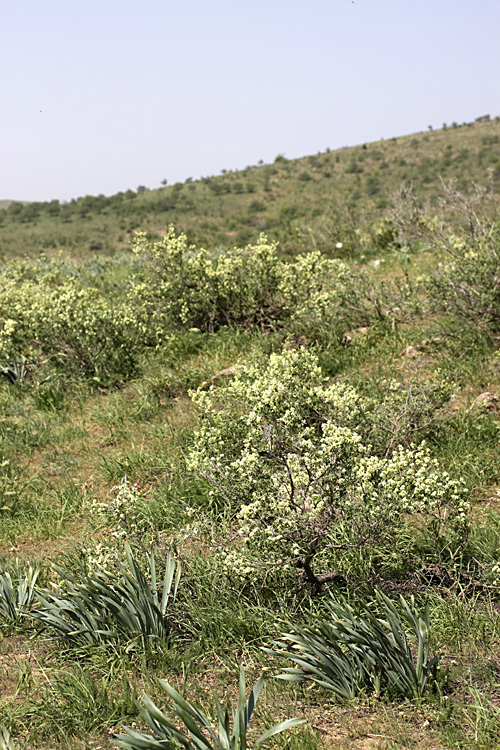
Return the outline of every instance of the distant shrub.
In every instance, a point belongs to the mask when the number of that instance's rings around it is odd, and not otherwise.
[[[215,494],[224,499],[235,510],[236,534],[245,544],[228,552],[223,564],[235,575],[256,574],[260,569],[283,571],[301,569],[306,580],[317,585],[341,575],[352,575],[356,569],[379,573],[394,564],[411,565],[418,537],[432,538],[437,558],[462,545],[468,526],[464,486],[441,471],[424,446],[397,447],[386,457],[377,454],[368,441],[374,430],[363,439],[356,427],[366,425],[365,404],[359,394],[347,384],[324,385],[316,359],[308,350],[291,350],[271,357],[267,366],[248,366],[232,381],[212,394],[200,391],[193,395],[203,414],[190,457],[190,466],[211,483]]]
[[[279,222],[284,223],[292,221],[301,215],[301,208],[297,205],[290,205],[284,206],[280,209],[279,218]]]
[[[256,200],[252,200],[250,203],[248,208],[249,212],[254,213],[264,211],[266,207],[264,203],[262,201]]]
[[[137,355],[150,337],[149,327],[140,310],[125,299],[118,300],[91,287],[76,275],[61,271],[61,267],[48,261],[36,264],[18,263],[5,266],[1,273],[2,295],[0,301],[0,364],[5,366],[22,358],[30,362],[43,360],[51,363],[67,372],[78,373],[104,384],[108,384],[131,375],[137,366]]]
[[[460,335],[466,330],[474,331],[494,338],[500,336],[500,232],[498,221],[500,214],[500,204],[498,196],[491,191],[476,187],[473,195],[466,195],[457,189],[456,184],[443,185],[443,199],[436,210],[420,205],[411,190],[402,190],[392,212],[392,218],[399,231],[401,245],[418,244],[425,247],[432,247],[445,255],[445,262],[429,275],[427,286],[434,308],[448,317],[448,326]]]
[[[380,192],[380,184],[378,179],[376,175],[369,175],[366,181],[366,191],[368,195],[373,196]]]
[[[277,254],[277,245],[261,235],[256,244],[214,256],[189,244],[186,235],[178,235],[171,229],[160,242],[150,242],[142,232],[135,235],[134,250],[148,258],[152,277],[137,289],[138,303],[145,304],[145,299],[159,317],[175,325],[195,327],[205,331],[213,331],[224,325],[251,325],[273,326],[291,320],[305,300],[321,309],[331,304],[334,285],[346,272],[345,267],[337,261],[324,258],[317,252],[301,256],[293,263],[287,263]]]
[[[363,166],[358,163],[354,160],[352,160],[348,165],[346,168],[346,173],[351,174],[358,174],[363,172]]]

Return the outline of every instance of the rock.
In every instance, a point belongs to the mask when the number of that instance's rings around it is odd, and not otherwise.
[[[410,358],[415,358],[421,355],[420,354],[420,353],[416,347],[410,345],[410,346],[407,347],[402,351],[400,356]]]
[[[497,411],[500,400],[497,395],[487,391],[485,391],[475,398],[475,399],[472,405],[485,410],[491,412]]]
[[[369,327],[360,327],[345,333],[341,340],[342,345],[347,347],[352,345],[369,331]]]
[[[220,371],[213,375],[211,379],[213,383],[214,383],[223,378],[234,376],[237,372],[236,366],[231,366],[227,368]]]
[[[433,338],[423,340],[416,345],[417,350],[423,350],[430,347],[439,345],[443,341],[442,337],[431,337]]]

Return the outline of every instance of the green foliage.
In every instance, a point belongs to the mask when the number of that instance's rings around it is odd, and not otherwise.
[[[418,242],[422,245],[436,249],[445,254],[446,259],[437,270],[433,270],[428,279],[427,287],[434,309],[445,314],[452,330],[460,335],[464,328],[494,337],[500,332],[500,280],[498,272],[500,258],[499,209],[498,195],[477,187],[474,195],[468,196],[458,190],[455,183],[442,186],[444,196],[437,212],[426,206],[422,207],[411,190],[402,190],[393,213],[403,243]]]
[[[74,741],[75,737],[86,737],[90,733],[103,732],[110,726],[114,728],[120,720],[137,718],[138,712],[134,701],[137,694],[125,674],[117,679],[107,663],[103,677],[96,676],[96,669],[83,668],[77,664],[66,665],[63,671],[56,669],[44,670],[44,684],[37,689],[33,683],[33,672],[27,664],[23,676],[26,693],[22,701],[16,695],[3,702],[1,709],[2,716],[8,716],[10,733],[23,741],[23,747],[54,747]],[[0,730],[0,749],[2,735]]]
[[[126,735],[117,736],[118,746],[131,750],[153,750],[167,747],[193,750],[244,750],[248,747],[257,747],[271,737],[293,727],[303,723],[303,719],[290,719],[268,729],[250,745],[247,737],[248,727],[264,681],[263,675],[253,687],[247,701],[245,695],[245,672],[242,666],[240,672],[238,701],[233,713],[228,700],[223,706],[214,693],[214,707],[209,717],[202,708],[186,700],[166,681],[160,680],[160,684],[172,702],[172,714],[184,725],[185,730],[179,729],[178,724],[171,721],[153,702],[144,692],[143,697],[143,705],[137,704],[140,711],[155,735],[147,735],[125,727]]]
[[[117,570],[110,570],[105,563],[96,562],[86,575],[76,573],[64,568],[57,568],[61,581],[54,591],[45,590],[38,594],[39,605],[32,616],[46,627],[71,643],[82,645],[106,646],[117,643],[125,645],[127,651],[134,649],[139,644],[146,645],[157,639],[165,640],[169,637],[170,627],[167,611],[175,599],[181,571],[170,553],[167,557],[162,589],[158,590],[157,585],[155,557],[152,552],[149,559],[148,580],[134,558],[130,548],[125,545],[125,563],[119,562]]]
[[[500,740],[500,709],[497,704],[492,701],[490,696],[482,695],[476,687],[471,686],[469,690],[470,692],[470,701],[465,712],[465,722],[479,747],[492,748],[497,747]]]
[[[243,326],[256,325],[273,329],[286,327],[290,332],[317,340],[326,329],[341,338],[347,327],[369,325],[375,320],[401,320],[420,307],[417,297],[407,278],[375,286],[366,273],[359,270],[353,271],[344,263],[337,259],[326,258],[317,251],[296,255],[292,261],[287,262],[279,256],[276,243],[269,242],[263,234],[256,245],[218,255],[213,255],[189,245],[185,235],[176,236],[171,228],[162,241],[151,243],[144,234],[136,235],[136,252],[147,255],[152,273],[151,278],[135,286],[138,304],[146,306],[149,320],[154,316],[159,330],[169,325],[184,326],[212,332],[223,326]]]
[[[272,631],[273,617],[272,609],[276,608],[281,594],[286,597],[286,592],[272,593],[271,603],[257,592],[242,592],[240,587],[232,586],[220,565],[218,558],[197,556],[186,559],[187,578],[182,597],[183,629],[188,639],[188,649],[182,658],[199,661],[214,651],[221,657],[232,655],[242,649],[247,649],[261,643],[264,637],[269,637]],[[220,529],[221,521],[217,525]]]
[[[306,350],[286,350],[280,355],[271,355],[267,366],[254,365],[243,368],[233,380],[213,393],[202,391],[192,394],[203,413],[190,456],[190,467],[201,474],[234,511],[238,536],[245,546],[229,550],[222,560],[229,572],[245,577],[261,569],[289,570],[300,567],[308,581],[317,585],[338,576],[359,573],[359,556],[366,576],[393,563],[411,565],[418,537],[431,538],[439,562],[465,543],[468,527],[468,505],[464,485],[441,470],[424,446],[398,447],[388,457],[378,456],[370,444],[365,444],[356,427],[366,421],[362,397],[349,385],[341,382],[325,386],[315,356]]]
[[[94,731],[103,731],[106,727],[115,726],[118,721],[128,717],[135,717],[138,713],[134,702],[136,694],[125,678],[120,686],[113,684],[107,675],[97,680],[89,671],[77,666],[73,671],[65,673],[55,678],[45,697],[46,721],[57,723],[58,727],[69,732],[83,734]]]
[[[28,614],[34,599],[36,583],[40,572],[38,568],[34,568],[30,565],[22,574],[20,572],[17,588],[13,582],[10,573],[7,571],[0,575],[0,624],[4,619],[10,625],[20,625],[25,615]]]
[[[382,593],[376,592],[376,603],[383,611],[383,617],[378,617],[373,613],[373,604],[364,604],[357,611],[349,605],[331,601],[328,606],[330,618],[318,620],[309,625],[299,626],[294,624],[291,632],[282,634],[282,640],[276,642],[277,649],[264,649],[268,653],[291,660],[296,666],[287,668],[281,678],[294,681],[312,680],[323,687],[346,699],[351,699],[366,690],[379,695],[381,691],[395,692],[399,697],[421,698],[430,679],[436,679],[439,668],[439,657],[430,658],[430,634],[429,611],[427,605],[422,613],[418,613],[412,597],[409,604],[400,596],[401,616],[392,601]],[[411,645],[416,648],[416,660],[413,655]],[[405,629],[405,620],[410,630]]]
[[[352,210],[355,196],[360,212],[353,226],[363,233],[363,239],[356,243],[355,254],[365,254],[373,248],[365,239],[373,219],[380,220],[380,208],[390,204],[390,197],[404,181],[412,180],[421,197],[433,197],[441,176],[446,180],[463,177],[480,184],[484,181],[487,167],[493,168],[493,176],[498,186],[498,121],[493,120],[419,137],[420,148],[416,148],[412,136],[344,149],[263,167],[253,166],[237,172],[174,185],[136,194],[133,190],[122,191],[112,196],[83,196],[63,205],[56,201],[24,205],[16,201],[0,213],[2,255],[6,257],[25,254],[38,255],[40,249],[49,250],[60,248],[64,253],[109,254],[127,249],[130,233],[140,227],[159,237],[167,221],[179,227],[197,244],[212,250],[231,245],[248,216],[249,194],[264,206],[259,221],[247,230],[244,242],[255,243],[264,226],[272,239],[281,239],[280,211],[292,202],[301,207],[295,223],[314,238],[321,234],[321,226],[330,213],[331,196],[335,195],[346,210]],[[335,241],[343,242],[347,253],[351,252],[349,237],[341,235]],[[304,246],[289,241],[287,249],[303,251]],[[234,225],[230,228],[224,225],[228,217]],[[354,166],[355,174],[349,173],[350,165]],[[301,179],[304,172],[311,179]]]
[[[15,750],[15,747],[11,737],[10,733],[4,725],[0,725],[0,750]]]
[[[22,381],[26,377],[27,371],[24,357],[22,357],[17,360],[9,363],[9,364],[0,366],[0,374],[5,376],[12,385],[18,381]]]
[[[278,256],[276,244],[268,241],[263,234],[256,245],[214,256],[188,245],[187,237],[182,234],[177,236],[171,228],[162,241],[151,243],[142,232],[135,237],[135,250],[149,258],[153,274],[152,280],[137,288],[137,293],[172,324],[198,328],[204,331],[213,331],[224,325],[242,325],[257,324],[270,327],[295,315],[299,305],[305,300],[322,308],[332,300],[331,286],[335,278],[345,275],[346,270],[339,262],[324,259],[317,253],[300,256],[295,263],[287,264]]]
[[[498,120],[413,138],[324,154],[163,189],[77,199],[69,204],[17,204],[0,213],[2,257],[29,254],[37,259],[5,263],[0,270],[0,534],[5,564],[0,571],[2,690],[0,717],[17,745],[52,748],[111,744],[105,733],[123,720],[145,741],[129,681],[134,679],[158,703],[152,682],[167,669],[171,685],[197,675],[226,693],[225,675],[237,656],[258,669],[267,657],[255,650],[276,632],[276,621],[285,616],[288,623],[280,644],[298,678],[329,681],[346,697],[372,692],[387,698],[426,695],[433,678],[423,605],[413,620],[397,600],[391,615],[382,599],[358,606],[351,597],[385,580],[384,591],[411,585],[429,598],[432,632],[451,670],[447,694],[420,708],[431,727],[416,726],[411,703],[392,708],[372,701],[370,721],[393,744],[435,744],[438,730],[442,746],[497,746],[499,716],[494,708],[499,627],[498,394],[497,320],[498,232],[493,195],[468,195],[463,174],[480,183],[489,164],[494,185],[498,184]],[[268,691],[259,731],[275,722],[267,716],[293,716],[283,704],[306,699],[311,731],[308,747],[323,742],[321,728],[331,720],[335,696],[285,685]],[[381,213],[405,174],[433,205],[407,212],[406,227]],[[175,598],[177,566],[173,572],[168,605],[163,613],[164,557],[157,583],[146,554],[153,542],[159,550],[178,549],[183,561],[183,584]],[[12,557],[27,551],[43,560],[66,549],[50,586],[12,564]],[[321,588],[346,592],[348,604],[324,617]],[[358,733],[359,706],[343,706],[340,732]],[[440,174],[461,179],[441,206],[434,196]],[[141,254],[128,253],[129,234],[138,227],[148,231]],[[200,387],[201,421],[184,396]],[[279,741],[279,746],[303,747],[308,737],[301,733]],[[301,637],[311,673],[296,666]],[[136,569],[121,555],[126,540],[133,546]],[[35,590],[40,592],[38,629],[32,628]],[[167,221],[181,231],[158,242]],[[219,739],[217,709],[205,714]],[[180,731],[182,719],[166,712],[167,720]],[[472,499],[470,514],[463,484],[456,478],[463,477]],[[0,729],[0,747],[13,743]],[[366,642],[363,660],[355,636]],[[454,336],[437,334],[442,322]],[[233,711],[219,714],[225,727]]]
[[[69,275],[56,264],[47,261],[36,266],[25,263],[9,264],[1,270],[2,294],[0,305],[0,363],[5,374],[12,379],[18,379],[26,374],[26,363],[50,362],[67,372],[91,378],[103,384],[114,383],[117,379],[129,377],[136,369],[138,352],[151,340],[143,310],[124,298],[116,299],[87,284],[85,279]]]

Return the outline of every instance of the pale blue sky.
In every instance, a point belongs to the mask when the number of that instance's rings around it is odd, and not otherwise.
[[[500,2],[493,0],[215,0],[6,0],[0,13],[0,198],[27,200],[67,199],[87,194],[110,194],[143,184],[153,189],[165,177],[169,183],[271,160],[280,152],[289,158],[418,131],[456,121],[470,121],[483,114],[500,115]]]

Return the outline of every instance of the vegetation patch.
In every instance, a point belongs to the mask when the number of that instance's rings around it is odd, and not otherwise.
[[[315,750],[340,747],[495,748],[499,745],[500,419],[498,236],[495,176],[486,191],[469,187],[461,177],[496,149],[497,121],[483,122],[293,161],[284,159],[204,181],[58,206],[11,205],[2,213],[5,256],[15,256],[28,226],[40,257],[8,260],[0,269],[0,644],[0,748],[241,748],[260,745]],[[404,173],[414,183],[391,204],[388,185]],[[158,228],[175,220],[180,230],[159,238]],[[438,166],[459,180],[439,187]],[[123,248],[137,229],[133,253]]]

